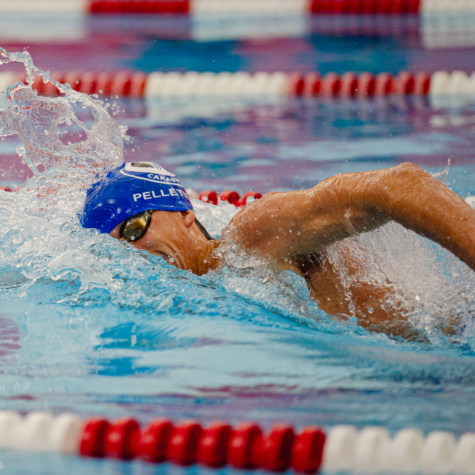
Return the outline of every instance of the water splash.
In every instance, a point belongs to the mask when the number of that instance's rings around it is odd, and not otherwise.
[[[338,272],[345,289],[345,294],[350,304],[353,300],[351,287],[366,284],[387,291],[382,307],[387,310],[399,313],[402,318],[398,321],[379,325],[377,329],[389,334],[401,332],[402,325],[409,323],[414,331],[437,347],[449,347],[454,344],[475,348],[475,327],[474,323],[475,295],[475,274],[470,268],[453,255],[436,244],[406,229],[397,223],[391,222],[375,231],[344,240],[329,247],[325,256]],[[348,256],[359,265],[348,273]]]
[[[26,162],[36,176],[46,170],[59,170],[72,179],[67,181],[72,183],[84,180],[90,181],[94,175],[123,162],[123,137],[119,127],[100,102],[85,94],[74,91],[69,84],[63,84],[51,78],[49,72],[42,71],[34,65],[30,54],[26,51],[19,53],[9,53],[0,47],[0,65],[15,62],[24,63],[26,74],[26,83],[19,82],[7,88],[7,96],[11,104],[6,110],[0,110],[0,136],[18,134],[22,144],[17,150],[22,159]],[[65,97],[49,98],[40,96],[31,88],[37,75],[42,75],[44,83],[52,83]],[[61,139],[60,128],[62,124],[75,127],[81,131],[85,139],[75,143],[64,143]],[[88,128],[75,114],[73,106],[91,109],[93,124]]]
[[[4,266],[11,266],[21,271],[21,278],[17,277],[19,284],[19,295],[26,295],[28,289],[41,279],[48,278],[53,280],[78,278],[82,283],[78,294],[110,280],[110,275],[93,257],[89,251],[88,235],[78,225],[77,214],[83,203],[87,186],[97,179],[97,175],[123,162],[123,132],[100,102],[87,95],[74,91],[69,85],[53,80],[48,72],[42,71],[34,65],[29,52],[9,53],[0,47],[0,65],[16,62],[22,63],[25,67],[26,83],[19,82],[6,88],[10,106],[0,111],[0,136],[17,134],[22,144],[17,149],[18,154],[33,172],[33,177],[16,193],[0,192],[0,215],[6,224],[0,232],[2,239],[0,250]],[[53,84],[64,96],[55,98],[39,96],[32,86],[38,75],[42,76],[44,82]],[[61,126],[73,128],[83,138],[75,143],[63,142]],[[92,123],[89,127],[78,118],[75,109],[90,111]],[[83,246],[80,239],[85,239],[87,244]]]

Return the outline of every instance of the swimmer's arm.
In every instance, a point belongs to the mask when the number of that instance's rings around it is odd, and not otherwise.
[[[417,233],[431,239],[446,248],[475,270],[475,213],[466,202],[415,164],[405,163],[393,168],[368,172],[341,174],[325,180],[309,190],[285,193],[274,193],[267,195],[236,216],[233,220],[241,242],[247,248],[257,250],[279,261],[283,264],[323,250],[327,246],[347,237],[373,230],[392,220]]]

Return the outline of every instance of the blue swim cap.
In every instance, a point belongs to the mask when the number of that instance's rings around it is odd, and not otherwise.
[[[126,163],[111,171],[104,177],[88,189],[85,204],[83,210],[79,215],[80,222],[84,228],[94,228],[99,230],[103,233],[109,233],[120,223],[134,215],[149,210],[182,211],[192,210],[193,208],[188,195],[176,176],[154,163],[150,162],[140,162],[136,163]]]

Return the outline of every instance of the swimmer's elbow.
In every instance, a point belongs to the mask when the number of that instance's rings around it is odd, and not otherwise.
[[[422,174],[427,175],[427,172],[426,172],[419,166],[412,162],[405,162],[392,168],[389,170],[393,170],[398,173],[413,174],[419,175]]]

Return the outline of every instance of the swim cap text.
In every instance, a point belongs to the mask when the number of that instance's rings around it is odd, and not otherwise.
[[[148,191],[141,193],[133,194],[134,203],[140,199],[146,200],[166,198],[172,196],[180,196],[189,199],[187,193],[181,190],[170,188],[167,194],[164,190],[160,190],[159,194],[154,191]]]

